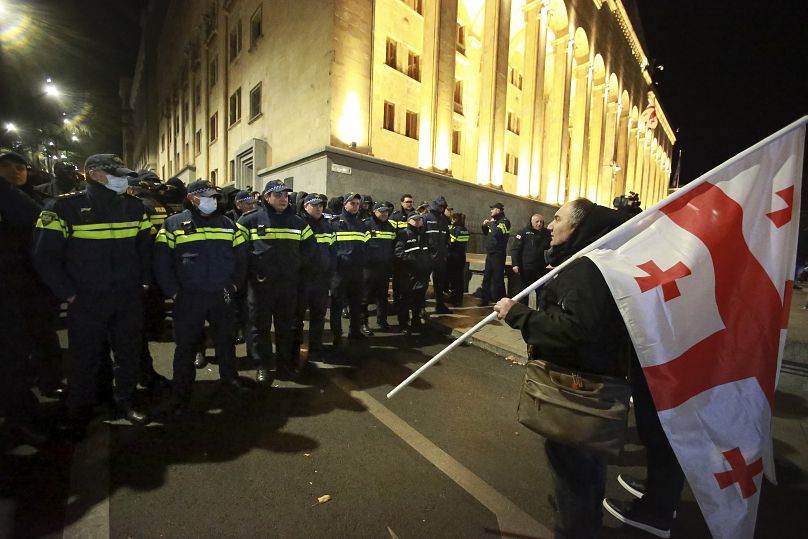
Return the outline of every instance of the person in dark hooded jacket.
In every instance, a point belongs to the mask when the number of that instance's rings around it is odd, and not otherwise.
[[[399,263],[402,279],[396,300],[396,305],[398,312],[399,332],[409,336],[412,330],[420,330],[422,326],[420,315],[424,304],[426,290],[432,265],[427,238],[423,228],[423,216],[413,212],[407,218],[407,228],[398,232],[394,246],[395,257]]]
[[[534,310],[508,298],[500,299],[494,308],[500,318],[513,328],[520,330],[533,359],[540,358],[562,366],[593,373],[625,377],[634,351],[625,325],[607,284],[597,267],[589,258],[582,257],[572,262],[540,291],[538,309]],[[606,471],[606,456],[551,440],[545,440],[545,450],[554,480],[554,492],[557,511],[554,537],[592,538],[599,534],[602,517],[601,504],[605,493]],[[577,199],[564,204],[556,213],[549,227],[552,237],[547,259],[551,265],[557,266],[600,237],[625,221],[616,211],[597,205],[586,199]]]
[[[444,213],[448,205],[445,198],[441,194],[430,205],[424,217],[424,231],[426,235],[432,262],[432,280],[436,303],[435,314],[448,314],[452,312],[445,304],[444,293],[446,289],[447,271],[447,265],[450,239],[448,219]]]
[[[481,306],[487,306],[490,302],[498,300],[506,296],[505,278],[506,250],[510,234],[511,224],[505,215],[503,203],[498,202],[490,206],[491,216],[483,222],[481,228],[483,233],[486,237],[485,242],[486,255],[483,279],[481,287],[482,291],[482,297]]]
[[[550,246],[550,234],[544,224],[544,217],[540,214],[533,214],[528,225],[516,234],[510,252],[513,272],[519,276],[523,288],[528,286],[547,273],[547,264],[544,259],[544,253]],[[526,305],[528,304],[528,295],[519,300]]]

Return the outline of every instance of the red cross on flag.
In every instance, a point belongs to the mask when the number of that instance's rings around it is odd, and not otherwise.
[[[803,118],[696,180],[609,235],[588,255],[602,271],[628,328],[664,428],[714,537],[721,538],[752,538],[754,531],[763,473],[774,482],[771,430],[772,403],[784,346],[796,253],[806,118]]]

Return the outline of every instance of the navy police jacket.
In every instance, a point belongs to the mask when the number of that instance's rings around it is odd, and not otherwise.
[[[461,258],[465,260],[466,251],[470,237],[469,231],[462,225],[454,225],[450,230],[449,258]]]
[[[306,278],[311,279],[329,279],[335,268],[336,262],[334,247],[334,234],[328,219],[324,216],[316,220],[310,216],[303,210],[300,215],[305,221],[311,229],[316,243],[311,258],[308,260],[303,269]]]
[[[243,214],[236,225],[245,237],[248,255],[248,275],[259,282],[274,281],[270,284],[287,285],[291,282],[299,282],[300,273],[304,260],[308,258],[314,250],[316,243],[311,227],[299,216],[293,213],[290,208],[280,214],[268,204],[255,210]],[[282,279],[288,282],[277,282]]]
[[[359,270],[367,265],[367,253],[366,244],[369,237],[365,224],[359,218],[358,214],[352,214],[343,210],[342,215],[331,220],[331,225],[335,235],[335,249],[337,261],[336,273],[346,274],[350,272]]]
[[[187,209],[167,218],[157,236],[154,252],[154,274],[165,295],[170,297],[181,291],[209,291],[241,288],[246,276],[246,253],[244,247],[245,240],[243,235],[229,218],[217,213],[205,217],[196,210]]]
[[[482,231],[486,238],[485,245],[487,254],[505,254],[508,242],[511,226],[510,222],[505,216],[503,212],[494,217],[494,222],[487,225],[482,225]]]
[[[151,279],[151,224],[141,201],[130,195],[119,195],[96,182],[89,182],[86,191],[66,194],[51,200],[38,218],[35,229],[32,258],[35,268],[45,283],[58,298],[65,299],[84,292],[112,292],[149,284]]]
[[[383,221],[378,220],[374,215],[364,221],[369,234],[366,246],[369,264],[390,264],[394,256],[394,242],[396,238],[396,227],[389,220]]]
[[[418,228],[409,225],[406,229],[398,232],[394,248],[395,256],[408,281],[410,287],[414,290],[428,287],[429,277],[432,270],[432,259],[429,253],[429,243],[426,234]]]

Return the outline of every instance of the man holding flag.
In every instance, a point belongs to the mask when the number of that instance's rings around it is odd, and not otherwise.
[[[749,538],[753,537],[763,474],[775,481],[771,433],[772,407],[779,365],[784,349],[796,249],[806,118],[801,119],[698,179],[581,252],[599,269],[616,303],[632,341],[660,423],[715,538]],[[670,520],[651,522],[647,517],[664,505],[638,502],[630,507],[605,499],[604,506],[622,522],[666,538]],[[532,321],[543,315],[529,312],[505,298],[495,308],[510,325],[521,328],[526,339],[534,338],[542,329]],[[646,497],[653,491],[653,463],[649,462]],[[579,263],[578,259],[558,274],[558,282]],[[561,301],[562,312],[571,303]]]
[[[493,307],[499,317],[512,327],[520,330],[529,347],[531,359],[543,359],[561,366],[596,374],[626,377],[633,350],[628,333],[607,285],[594,263],[586,258],[579,258],[558,274],[557,278],[539,290],[537,311],[506,297],[502,299]],[[553,440],[546,439],[545,450],[554,481],[555,504],[558,512],[555,528],[556,538],[595,538],[601,526],[601,502],[605,493],[607,456]],[[558,210],[548,228],[551,234],[550,248],[545,255],[552,266],[556,266],[569,259],[581,249],[615,228],[626,219],[621,213],[595,204],[586,199],[577,199],[567,203]]]

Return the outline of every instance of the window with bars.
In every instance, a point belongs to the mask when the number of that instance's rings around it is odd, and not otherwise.
[[[237,58],[240,53],[242,46],[242,24],[240,19],[238,19],[231,29],[229,35],[229,61],[232,62]]]
[[[506,164],[505,171],[512,174],[517,175],[518,173],[518,157],[509,153],[506,153]]]
[[[385,101],[384,106],[383,129],[391,131],[395,131],[395,106],[393,103]]]
[[[452,133],[452,153],[459,155],[461,154],[461,141],[462,143],[461,135],[461,131],[456,129]]]
[[[389,38],[387,40],[386,51],[385,64],[397,70],[397,42]]]
[[[241,89],[240,87],[229,97],[229,116],[228,125],[231,126],[241,119]]]
[[[218,57],[214,55],[214,58],[209,62],[208,71],[208,85],[209,89],[214,88],[216,84],[218,75]]]
[[[198,80],[194,86],[194,94],[193,98],[194,102],[194,110],[197,111],[201,104],[201,84]]]
[[[456,50],[465,56],[466,50],[466,29],[464,25],[457,23]]]
[[[250,49],[253,49],[258,42],[259,38],[263,36],[262,15],[262,5],[260,5],[251,17],[250,22]]]
[[[456,80],[454,90],[454,111],[460,114],[463,114],[463,80]]]
[[[212,142],[216,140],[218,135],[218,111],[210,117],[209,122],[209,142]]]
[[[260,115],[262,111],[262,83],[258,83],[250,92],[250,120],[254,119]]]
[[[421,81],[421,75],[420,56],[415,53],[410,51],[408,54],[408,62],[407,75],[411,78],[417,81]]]
[[[413,139],[418,140],[418,113],[407,110],[406,115],[405,136]]]
[[[517,135],[521,134],[520,133],[520,117],[515,113],[508,110],[506,120],[507,130]]]
[[[521,90],[522,88],[522,75],[517,69],[513,67],[509,67],[509,82],[516,87]]]

